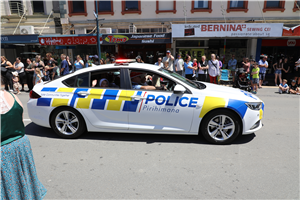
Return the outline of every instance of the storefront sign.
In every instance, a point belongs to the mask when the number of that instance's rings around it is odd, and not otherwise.
[[[230,23],[226,24],[172,24],[172,34],[173,38],[194,37],[281,37],[282,33],[283,23],[274,23],[270,24],[262,23]]]
[[[42,45],[82,45],[93,44],[97,44],[97,39],[96,35],[85,35],[81,36],[79,35],[73,36],[67,35],[69,36],[62,36],[58,37],[54,36],[45,36],[39,37],[39,43]],[[100,41],[101,43],[102,39],[100,36]]]
[[[156,33],[154,34],[104,34],[102,35],[103,39],[103,44],[161,44],[172,43],[171,37],[171,33]]]
[[[291,47],[300,46],[300,40],[293,40],[295,39],[287,40],[288,39],[283,40],[279,39],[277,40],[273,39],[275,40],[270,39],[272,40],[262,40],[262,46],[287,46]]]
[[[179,48],[178,51],[179,51],[178,54],[179,52],[182,56],[182,58],[185,58],[187,53],[189,55],[190,55],[192,59],[195,58],[197,58],[198,61],[200,61],[202,56],[204,55],[204,49],[196,48],[195,49],[191,48]]]
[[[283,31],[282,36],[300,36],[300,25],[290,28],[286,27],[283,27]]]
[[[32,43],[38,43],[38,35],[1,35],[1,43],[4,44],[18,44],[23,43],[21,44]]]

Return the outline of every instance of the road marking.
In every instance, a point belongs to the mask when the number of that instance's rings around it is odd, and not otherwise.
[[[31,122],[31,119],[23,119],[24,122]]]

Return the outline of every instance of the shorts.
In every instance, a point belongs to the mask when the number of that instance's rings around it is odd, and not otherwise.
[[[236,71],[236,66],[232,66],[228,67],[229,70],[232,71]]]
[[[277,69],[276,71],[275,69],[275,74],[281,74],[282,72],[282,71]]]
[[[266,73],[259,73],[259,79],[261,80],[265,80],[265,77]]]
[[[259,78],[253,78],[252,81],[253,84],[258,84],[259,82]]]

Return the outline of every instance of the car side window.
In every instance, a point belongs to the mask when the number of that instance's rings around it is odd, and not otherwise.
[[[121,87],[120,80],[120,69],[116,69],[116,70],[105,71],[103,70],[95,71],[91,72],[91,87],[95,87],[112,88],[119,88]]]
[[[86,73],[80,74],[76,76],[73,76],[63,81],[63,83],[69,87],[89,87],[89,74],[88,72]]]
[[[170,92],[173,91],[174,87],[176,86],[176,82],[175,82],[170,79],[156,73],[150,71],[138,70],[129,70],[131,83],[132,86],[131,89],[137,89],[144,88],[140,86],[151,86],[155,87],[155,90],[168,91]]]

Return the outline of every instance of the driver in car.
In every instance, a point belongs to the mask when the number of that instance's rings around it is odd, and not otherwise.
[[[145,73],[137,72],[131,72],[130,74],[132,85],[132,89],[137,89],[154,90],[166,90],[166,88],[164,86],[158,87],[147,85],[145,82],[145,78],[146,74]]]

